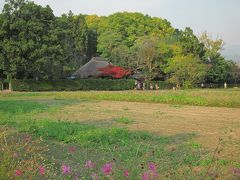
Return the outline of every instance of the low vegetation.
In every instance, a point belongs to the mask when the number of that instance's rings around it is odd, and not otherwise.
[[[129,90],[134,89],[135,83],[136,82],[132,79],[121,79],[117,80],[111,79],[83,79],[79,80],[70,80],[40,81],[24,80],[26,81],[16,80],[12,81],[12,89],[15,91],[63,91],[90,90],[112,90],[110,91],[116,90],[114,91],[121,90]]]
[[[220,89],[202,89],[183,90],[175,91],[171,90],[151,91],[117,91],[113,92],[107,91],[93,91],[89,92],[85,91],[67,92],[35,92],[29,93],[19,92],[11,94],[0,94],[0,97],[4,97],[13,99],[16,98],[26,99],[34,97],[40,98],[61,99],[86,99],[99,100],[122,101],[139,102],[162,103],[170,104],[189,105],[205,106],[226,107],[231,107],[235,108],[240,107],[240,91],[237,87],[236,89],[226,89],[228,90]]]
[[[96,100],[105,99],[107,92],[98,92],[96,97],[96,92],[53,92],[51,93],[23,93],[1,94],[0,107],[1,147],[0,160],[0,177],[6,177],[13,178],[46,178],[51,179],[80,178],[115,178],[119,179],[126,178],[132,178],[145,179],[149,178],[172,179],[182,179],[186,177],[200,179],[204,177],[209,178],[225,177],[228,178],[235,178],[239,177],[240,166],[238,161],[235,161],[230,158],[221,158],[218,153],[220,153],[226,142],[220,139],[213,151],[207,148],[197,141],[198,134],[192,131],[171,135],[150,133],[141,129],[135,130],[129,130],[128,127],[133,126],[139,126],[138,122],[127,115],[134,112],[129,106],[123,106],[121,113],[116,111],[117,116],[113,119],[110,115],[106,120],[110,118],[109,124],[99,123],[93,120],[77,121],[75,113],[79,111],[86,111],[88,103],[90,108],[94,104],[97,106]],[[207,92],[198,90],[193,90],[188,92],[189,96],[199,94],[207,96]],[[208,93],[219,93],[230,96],[239,91],[233,90],[231,91],[216,91]],[[101,112],[96,112],[96,116],[102,116],[103,112],[107,114],[113,114],[113,112],[103,106]],[[163,117],[165,112],[159,111],[150,117]],[[122,94],[129,93],[133,97],[137,95],[130,91],[128,92],[113,92],[117,98],[117,93]],[[72,106],[77,107],[76,112],[72,111],[69,113],[67,109]],[[179,105],[172,105],[172,109],[180,109],[184,107]],[[25,151],[29,152],[29,159],[25,159],[24,154]],[[141,92],[146,96],[157,92]],[[160,91],[159,93],[176,93],[174,92]],[[33,166],[28,166],[29,162],[34,162]],[[89,109],[88,116],[94,112]],[[60,115],[62,112],[65,116]],[[177,93],[184,93],[180,91]]]
[[[24,158],[24,153],[19,151],[22,145],[26,150],[26,144],[14,144],[15,139],[9,139],[10,143],[1,143],[1,147],[5,149],[1,154],[0,158],[6,158],[7,153],[10,159],[3,159],[0,164],[2,168],[7,165],[8,169],[0,169],[3,178],[8,173],[10,178],[16,176],[23,177],[40,177],[38,168],[41,166],[44,172],[48,167],[49,178],[56,178],[63,167],[65,168],[59,178],[69,177],[73,177],[77,176],[79,178],[92,176],[95,172],[97,177],[102,177],[106,176],[118,178],[123,177],[125,171],[125,176],[134,177],[141,177],[143,173],[147,174],[154,170],[156,177],[159,171],[173,172],[173,176],[180,176],[174,171],[183,165],[187,169],[187,164],[191,161],[200,160],[200,155],[192,159],[197,153],[189,146],[182,144],[193,136],[193,134],[180,135],[177,137],[159,137],[146,132],[131,132],[123,128],[97,128],[92,125],[88,125],[79,123],[62,122],[58,121],[42,119],[37,119],[31,118],[38,113],[48,111],[48,108],[54,107],[54,105],[49,106],[45,104],[40,104],[36,102],[28,101],[23,102],[21,101],[12,100],[10,101],[0,101],[0,107],[12,107],[11,110],[5,111],[4,108],[1,108],[0,124],[6,126],[16,129],[21,133],[27,133],[33,135],[28,137],[34,139],[39,138],[44,139],[47,145],[49,141],[58,142],[71,143],[69,153],[63,152],[58,149],[57,154],[50,154],[45,148],[45,158],[53,156],[52,162],[50,161],[44,163],[40,160],[34,159],[37,164],[32,169],[11,155],[17,153],[20,158]],[[105,164],[111,164],[111,170],[106,174],[101,171],[101,167]],[[30,143],[34,148],[31,153],[34,155],[39,155],[38,149],[39,145],[35,145],[29,138]],[[165,149],[172,144],[177,147],[177,151],[169,151]],[[54,146],[48,151],[53,151],[58,146],[54,143],[49,146]],[[179,159],[178,155],[180,152],[188,155]],[[160,163],[161,159],[169,164],[163,167]],[[152,163],[153,169],[149,169],[149,163]],[[12,164],[8,161],[14,161],[17,165]],[[6,147],[12,150],[9,153],[6,149]],[[75,153],[81,154],[81,156],[75,155]],[[86,167],[86,161],[90,167]],[[21,142],[25,138],[20,138]],[[33,156],[27,154],[29,158]],[[81,173],[76,175],[79,170]],[[16,145],[13,148],[11,144]],[[123,118],[120,121],[122,122]]]

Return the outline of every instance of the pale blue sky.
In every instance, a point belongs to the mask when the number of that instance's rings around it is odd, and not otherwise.
[[[115,12],[123,11],[136,12],[141,12],[148,15],[160,17],[168,19],[174,27],[179,28],[191,27],[197,35],[206,30],[214,37],[222,37],[228,46],[240,44],[240,0],[34,0],[35,3],[45,5],[49,4],[53,10],[55,15],[61,15],[62,13],[66,13],[71,9],[75,15],[80,13],[87,14],[109,15]],[[5,0],[0,0],[0,7],[1,10]]]

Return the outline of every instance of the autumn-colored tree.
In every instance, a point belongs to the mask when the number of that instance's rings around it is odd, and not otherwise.
[[[110,76],[110,77],[119,79],[127,76],[131,74],[131,71],[123,69],[123,68],[118,66],[108,65],[108,66],[103,68],[99,68],[100,72],[101,70],[101,75],[99,76]]]

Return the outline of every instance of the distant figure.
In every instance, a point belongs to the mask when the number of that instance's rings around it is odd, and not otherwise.
[[[138,82],[139,81],[135,80],[135,85],[134,90],[138,90]]]
[[[201,84],[201,88],[204,88],[204,84],[202,82]]]
[[[227,83],[225,81],[224,86],[225,90],[227,87]]]
[[[150,84],[150,89],[153,90],[153,86],[154,85]]]
[[[176,89],[180,89],[180,85],[178,84],[177,83]]]
[[[159,87],[157,83],[155,85],[155,89],[158,90],[159,90]]]
[[[145,90],[145,83],[143,83],[142,90]]]
[[[176,87],[173,87],[173,90],[176,90]]]

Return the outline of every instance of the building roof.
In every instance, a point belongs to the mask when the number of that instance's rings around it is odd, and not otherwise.
[[[93,57],[90,61],[81,67],[72,75],[76,77],[77,78],[81,78],[98,77],[102,72],[98,69],[103,68],[112,63],[110,63],[105,59],[101,57]]]

